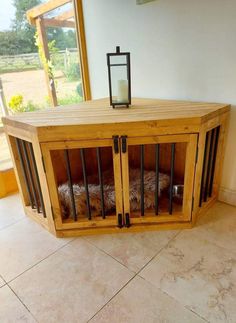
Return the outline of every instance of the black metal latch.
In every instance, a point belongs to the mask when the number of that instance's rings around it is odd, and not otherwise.
[[[122,214],[120,212],[118,215],[118,227],[120,228],[124,227],[123,226]]]
[[[122,151],[122,153],[126,153],[127,149],[127,136],[121,136]]]
[[[129,213],[126,213],[125,216],[125,223],[126,221],[125,225],[128,229],[130,226],[130,217]]]
[[[114,151],[117,155],[119,152],[119,137],[120,136],[117,135],[113,136],[114,147]]]

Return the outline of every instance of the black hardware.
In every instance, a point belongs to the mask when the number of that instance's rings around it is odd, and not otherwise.
[[[159,203],[159,153],[160,149],[159,148],[159,144],[156,144],[155,148],[155,214],[158,215]]]
[[[105,207],[104,198],[103,181],[103,177],[102,170],[101,157],[100,148],[98,147],[96,148],[97,158],[98,170],[99,182],[100,188],[101,204],[101,213],[103,220],[105,217]]]
[[[31,207],[33,210],[34,206],[33,199],[29,183],[25,165],[22,153],[21,146],[21,139],[17,138],[15,138],[16,142],[17,151],[19,156],[20,163],[22,171],[22,172],[26,186],[26,190],[28,195]]]
[[[144,145],[140,145],[140,152],[141,156],[140,165],[140,186],[141,200],[140,198],[141,206],[141,216],[144,216]]]
[[[125,213],[125,224],[128,229],[130,226],[130,217],[129,213]]]
[[[118,215],[118,227],[120,228],[124,227],[123,226],[122,214],[120,212]]]
[[[173,208],[173,191],[174,175],[174,171],[175,155],[175,143],[172,143],[171,146],[171,165],[170,180],[169,197],[169,214],[172,214]]]
[[[207,167],[206,178],[205,184],[204,197],[204,202],[208,201],[207,200],[208,194],[209,183],[210,179],[210,173],[212,161],[213,153],[213,145],[214,139],[215,129],[214,129],[209,132],[210,137],[210,141],[208,155]]]
[[[39,179],[39,177],[36,164],[35,157],[33,149],[32,143],[29,143],[29,149],[32,162],[32,164],[34,171],[36,183],[37,188],[40,202],[42,211],[44,218],[46,218],[46,214],[44,204],[42,193],[41,187]]]
[[[23,139],[22,141],[22,145],[24,157],[26,164],[27,174],[28,172],[30,185],[32,189],[32,191],[34,202],[36,206],[37,212],[40,213],[40,210],[37,198],[35,185],[33,176],[30,162],[26,145],[26,143]]]
[[[117,155],[119,152],[119,136],[115,135],[116,136],[113,136],[114,147],[114,151]]]
[[[91,220],[91,211],[89,195],[88,185],[87,176],[86,163],[85,161],[84,148],[82,148],[80,149],[82,165],[83,173],[84,182],[86,197],[86,203],[87,207],[88,219]]]
[[[202,205],[203,192],[205,183],[204,184],[205,179],[206,167],[207,157],[207,153],[209,137],[209,132],[207,132],[206,135],[205,145],[204,154],[203,166],[201,182],[200,194],[199,203],[199,207],[203,206]]]
[[[213,184],[215,169],[216,158],[217,154],[218,144],[220,130],[220,126],[219,125],[216,129],[215,138],[214,147],[213,156],[211,172],[210,178],[209,189],[209,197],[211,197],[212,196]]]
[[[126,153],[127,149],[127,136],[121,136],[122,148],[122,153]]]
[[[70,196],[72,208],[73,216],[74,221],[77,221],[77,216],[75,202],[73,188],[72,178],[71,174],[71,170],[69,156],[68,149],[64,150],[64,156],[66,164],[66,168],[68,180],[68,184],[70,192]]]

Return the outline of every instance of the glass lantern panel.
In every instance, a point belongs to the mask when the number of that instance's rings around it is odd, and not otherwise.
[[[111,65],[116,64],[123,64],[121,65],[125,64],[126,66],[127,62],[127,55],[113,55],[115,56],[110,56],[110,63]]]
[[[129,102],[128,90],[128,86],[127,67],[125,66],[111,66],[111,76],[112,96],[112,103],[116,103],[120,104],[124,103],[125,104]]]

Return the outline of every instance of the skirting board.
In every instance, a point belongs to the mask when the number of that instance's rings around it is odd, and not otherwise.
[[[226,189],[228,188],[221,187],[219,191],[219,195],[218,200],[231,205],[236,206],[236,190]]]

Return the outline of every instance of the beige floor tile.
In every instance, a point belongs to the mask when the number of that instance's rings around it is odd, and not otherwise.
[[[223,203],[218,202],[204,215],[200,218],[195,229],[196,230],[210,241],[211,241],[218,245],[228,249],[236,252],[236,207],[231,206]]]
[[[15,223],[21,219],[23,219],[25,216],[24,212],[19,195],[20,194],[15,194],[4,198],[0,199],[0,230],[10,225]]]
[[[11,290],[8,286],[5,286],[0,289],[0,322],[3,323],[24,323],[31,323],[36,322],[32,316],[29,312],[23,305],[16,296]]]
[[[132,233],[122,234],[116,234],[97,236],[92,236],[86,237],[87,240],[113,257],[126,266],[131,270],[137,272],[153,257],[176,235],[178,231],[157,231],[155,232]]]
[[[202,317],[211,322],[236,322],[236,311],[235,307],[236,293],[236,254],[214,244],[205,239],[195,230],[188,230],[182,232],[156,257],[141,271],[140,275],[157,287],[167,293]]]
[[[178,323],[202,323],[206,322],[173,299],[141,278],[140,277],[136,277],[119,293],[90,321],[94,323],[104,323],[108,322],[117,323],[156,323],[160,322],[171,323],[169,322]]]
[[[85,322],[95,314],[100,308],[106,304],[113,295],[134,276],[128,269],[81,238],[79,238],[69,244],[39,264],[23,274],[9,284],[30,310],[39,322],[61,322],[80,323]]]
[[[39,225],[30,219],[26,218],[0,231],[0,275],[7,281],[9,281],[49,255],[56,250],[70,241],[70,239],[58,239],[56,238]]]

